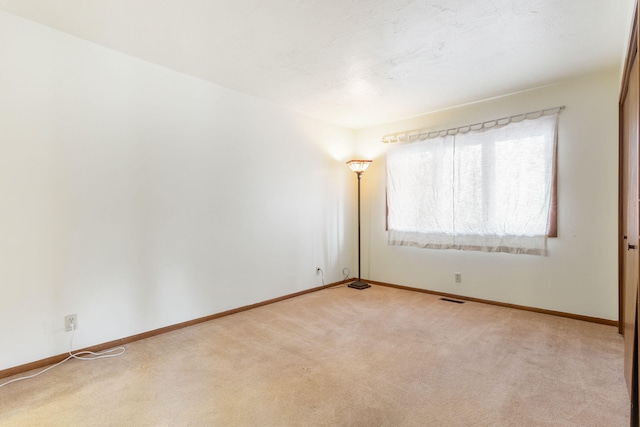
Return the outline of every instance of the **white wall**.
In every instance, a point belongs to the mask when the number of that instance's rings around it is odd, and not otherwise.
[[[618,69],[608,71],[497,99],[438,112],[383,126],[358,131],[356,136],[359,155],[375,160],[363,177],[363,207],[366,211],[363,220],[363,276],[373,280],[509,303],[608,319],[617,320],[617,219]],[[560,105],[567,106],[560,116],[559,129],[558,176],[558,238],[549,240],[549,257],[449,250],[437,250],[387,245],[387,234],[385,230],[385,172],[384,151],[390,147],[380,142],[382,135],[399,131],[421,128],[436,130],[469,124]],[[463,284],[454,284],[454,272],[462,272]]]
[[[63,316],[77,312],[79,319],[76,348],[100,343],[322,285],[314,267],[323,267],[326,283],[342,280],[342,268],[354,266],[353,175],[344,164],[353,146],[354,133],[277,107],[266,102],[117,53],[0,11],[0,213],[0,370],[67,351],[70,334],[63,331]]]

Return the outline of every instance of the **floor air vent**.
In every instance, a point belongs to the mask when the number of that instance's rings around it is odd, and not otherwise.
[[[442,297],[444,298],[440,298],[440,300],[450,302],[459,304],[463,304],[465,301],[456,300],[447,298]]]

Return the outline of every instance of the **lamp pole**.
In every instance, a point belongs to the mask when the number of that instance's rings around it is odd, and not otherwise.
[[[348,285],[348,287],[360,290],[362,290],[370,287],[370,285],[361,281],[361,193],[360,189],[361,181],[361,176],[371,162],[371,160],[352,160],[347,163],[353,171],[357,174],[358,186],[358,262],[358,280]]]

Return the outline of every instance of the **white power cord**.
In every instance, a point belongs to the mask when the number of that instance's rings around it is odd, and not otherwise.
[[[325,286],[324,275],[324,273],[322,269],[321,268],[317,268],[317,272],[318,271],[321,273],[322,285]]]
[[[106,350],[100,352],[82,351],[74,353],[72,352],[73,346],[73,341],[75,333],[75,323],[69,322],[72,329],[72,333],[70,341],[69,352],[68,351],[69,356],[63,360],[36,373],[28,376],[16,378],[1,384],[0,383],[0,388],[11,383],[36,377],[47,371],[52,369],[66,362],[71,359],[75,359],[87,361],[120,356],[127,350],[123,347],[118,347]]]

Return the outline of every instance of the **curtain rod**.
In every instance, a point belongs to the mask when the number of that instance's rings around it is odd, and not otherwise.
[[[542,116],[555,114],[565,109],[565,106],[561,106],[552,108],[529,112],[473,124],[452,128],[435,131],[430,131],[427,129],[421,129],[399,132],[382,136],[382,143],[396,143],[409,142],[434,138],[439,136],[454,135],[458,133],[466,133],[470,131],[475,131],[490,128],[497,126],[502,126],[514,122],[518,122],[527,119],[535,119]]]

